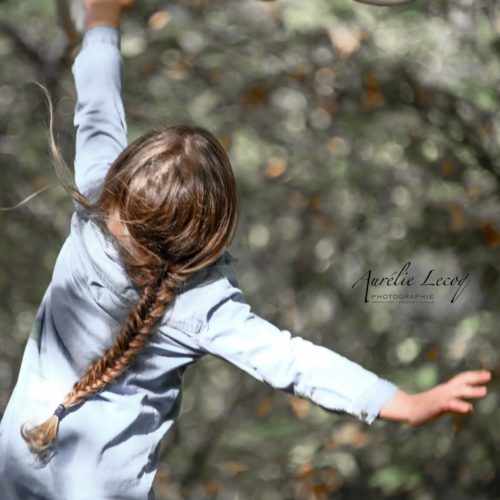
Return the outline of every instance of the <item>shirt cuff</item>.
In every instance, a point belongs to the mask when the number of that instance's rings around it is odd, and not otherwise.
[[[387,380],[379,377],[359,399],[360,404],[358,405],[359,411],[358,418],[370,424],[377,418],[381,410],[387,401],[393,394],[399,390],[397,386]]]
[[[84,34],[82,42],[82,49],[89,45],[104,43],[110,44],[120,48],[120,33],[118,29],[112,26],[103,25],[99,25],[91,28],[87,30]]]

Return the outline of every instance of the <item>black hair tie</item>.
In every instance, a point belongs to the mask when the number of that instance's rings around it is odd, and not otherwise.
[[[57,408],[54,413],[54,415],[58,417],[58,418],[60,421],[63,417],[64,410],[66,409],[64,405],[62,404],[60,404]]]

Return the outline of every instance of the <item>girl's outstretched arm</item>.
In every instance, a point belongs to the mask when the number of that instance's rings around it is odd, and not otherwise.
[[[77,102],[75,110],[74,123],[76,127],[75,181],[78,189],[94,202],[110,165],[127,144],[127,127],[121,95],[122,83],[122,60],[119,47],[120,35],[118,30],[120,15],[124,7],[131,4],[131,0],[84,0],[88,10],[87,25],[81,48],[72,67],[77,94]]]
[[[228,298],[211,310],[207,326],[195,337],[201,351],[223,359],[238,367],[260,381],[280,390],[308,399],[325,410],[337,413],[346,413],[370,424],[377,418],[382,407],[398,390],[397,386],[334,351],[298,336],[293,336],[289,331],[280,329],[271,323],[253,313],[240,290],[235,287],[228,291]]]
[[[227,299],[211,310],[207,326],[196,337],[198,346],[202,351],[223,359],[237,366],[259,380],[279,389],[307,399],[329,411],[349,414],[370,424],[377,418],[416,425],[427,422],[445,413],[470,413],[472,405],[463,399],[482,397],[486,395],[485,383],[490,380],[491,374],[485,370],[462,372],[447,382],[439,385],[428,391],[412,395],[405,393],[392,383],[335,352],[277,327],[253,313],[240,290],[234,286],[228,293]]]

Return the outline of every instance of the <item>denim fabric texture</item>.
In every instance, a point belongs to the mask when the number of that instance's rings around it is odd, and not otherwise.
[[[108,348],[137,298],[137,293],[124,272],[115,246],[80,205],[75,204],[68,235],[60,250],[50,282],[39,307],[31,333],[27,341],[17,382],[0,425],[0,497],[4,500],[69,500],[154,499],[152,485],[157,467],[159,443],[178,415],[181,406],[183,374],[187,367],[204,355],[210,354],[231,363],[255,378],[277,389],[306,398],[328,411],[346,413],[369,424],[374,421],[385,402],[398,389],[395,385],[331,350],[281,329],[253,313],[238,285],[233,266],[233,257],[226,251],[215,264],[195,274],[166,314],[144,349],[121,378],[77,407],[68,409],[61,422],[50,460],[43,462],[30,452],[20,433],[21,424],[27,421],[41,423],[51,415],[91,362]],[[77,94],[74,123],[76,131],[75,177],[78,188],[91,199],[97,198],[108,167],[127,144],[127,128],[121,96],[122,68],[119,31],[109,26],[98,26],[88,30],[72,68]]]

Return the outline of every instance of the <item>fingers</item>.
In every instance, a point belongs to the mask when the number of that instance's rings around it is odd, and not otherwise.
[[[491,380],[491,373],[487,370],[472,370],[462,372],[451,379],[443,388],[448,397],[443,400],[445,411],[450,412],[464,414],[468,414],[473,412],[473,404],[463,399],[481,398],[487,395],[487,387],[484,385]]]
[[[483,369],[484,370],[474,370],[461,372],[452,379],[461,382],[472,385],[477,384],[483,384],[491,380],[491,372]]]
[[[450,412],[465,414],[474,412],[473,411],[473,405],[470,403],[463,401],[459,399],[453,399],[448,402],[447,409],[447,411]]]
[[[450,380],[448,384],[454,397],[463,398],[479,398],[484,397],[487,393],[487,389],[485,385],[480,385],[487,383],[491,378],[491,373],[486,370],[478,370],[476,371],[466,371],[457,375]]]
[[[477,386],[467,385],[462,387],[461,386],[459,396],[463,398],[479,398],[484,397],[487,393],[487,388],[484,386]]]

